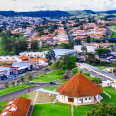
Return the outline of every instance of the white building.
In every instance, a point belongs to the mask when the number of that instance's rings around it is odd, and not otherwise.
[[[29,58],[45,58],[47,51],[42,51],[44,52],[23,52],[18,55],[22,56],[25,56]]]
[[[60,88],[57,88],[58,93],[59,91],[59,96],[58,98],[59,102],[65,103],[67,104],[71,104],[73,103],[75,105],[81,105],[94,104],[98,102],[100,102],[100,101],[102,98],[99,94],[104,91],[88,79],[83,75],[80,73],[79,73],[77,74],[70,79],[59,87]]]
[[[87,52],[95,53],[95,52],[97,48],[96,46],[85,46],[87,50]],[[79,53],[83,52],[82,47],[84,46],[80,45],[76,45],[75,44],[74,49],[77,53]]]
[[[53,49],[53,50],[55,54],[56,59],[60,58],[62,56],[66,55],[73,56],[77,56],[77,54],[75,50],[71,49]]]

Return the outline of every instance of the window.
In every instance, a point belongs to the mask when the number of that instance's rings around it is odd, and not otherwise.
[[[87,100],[87,98],[84,99]]]
[[[91,98],[88,99],[91,100]]]

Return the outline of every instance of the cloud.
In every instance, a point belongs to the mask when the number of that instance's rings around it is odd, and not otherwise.
[[[94,11],[103,10],[115,10],[116,8],[116,0],[0,0],[0,10],[6,10],[23,11],[31,11],[48,10],[96,10]]]

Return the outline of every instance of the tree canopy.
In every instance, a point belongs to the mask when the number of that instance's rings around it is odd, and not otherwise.
[[[105,48],[99,48],[96,50],[96,54],[100,56],[101,55],[107,54],[107,53],[111,51]]]
[[[95,104],[87,114],[87,116],[115,116],[116,114],[116,107],[113,106],[109,104],[96,104],[96,106]]]

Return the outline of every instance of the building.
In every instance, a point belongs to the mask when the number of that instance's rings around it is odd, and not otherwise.
[[[19,53],[20,56],[24,56],[29,58],[27,59],[36,58],[45,58],[47,51],[42,51],[44,52],[25,52]]]
[[[27,116],[30,108],[31,102],[31,100],[29,99],[24,98],[20,97],[13,99],[8,101],[8,102],[3,110],[0,115],[1,116]]]
[[[66,55],[73,56],[77,56],[77,54],[75,50],[71,49],[53,49],[53,50],[55,54],[56,59],[58,59],[63,56]]]
[[[104,91],[88,79],[83,75],[80,73],[78,73],[70,79],[59,87],[58,89],[57,87],[57,90],[59,93],[60,94],[58,98],[59,102],[65,103],[67,104],[71,104],[73,103],[75,105],[79,105],[94,104],[98,102],[100,102],[100,101],[102,98],[99,94]]]
[[[94,53],[96,52],[97,47],[95,46],[85,46],[87,51],[87,52]],[[74,49],[77,53],[82,53],[83,52],[82,47],[84,46],[80,45],[76,45],[75,44]]]
[[[30,59],[30,62],[33,64],[43,66],[48,66],[48,59],[42,58],[34,58]]]

